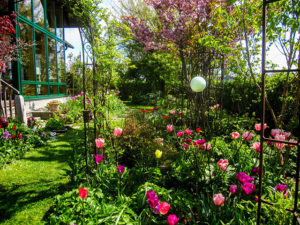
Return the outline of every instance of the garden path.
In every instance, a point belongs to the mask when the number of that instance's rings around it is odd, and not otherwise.
[[[52,203],[54,198],[52,198],[58,194],[62,194],[68,185],[69,178],[67,174],[69,167],[67,162],[71,152],[71,142],[77,137],[74,134],[75,130],[69,130],[68,132],[59,136],[55,139],[51,141],[45,146],[36,149],[25,154],[23,158],[11,164],[6,166],[0,170],[0,224],[14,224],[26,224],[30,225],[37,224],[43,224],[42,220]]]

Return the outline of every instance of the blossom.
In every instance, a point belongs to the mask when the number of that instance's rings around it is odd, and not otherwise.
[[[205,143],[204,142],[203,147],[205,150],[209,150],[211,148],[211,144],[209,143]]]
[[[190,135],[192,134],[192,131],[188,129],[185,129],[185,134]]]
[[[113,134],[114,132],[114,136],[120,136],[122,133],[122,129],[120,128],[115,128]]]
[[[148,198],[146,199],[150,199],[156,196],[156,192],[154,191],[147,191],[146,197]]]
[[[288,141],[296,144],[297,144],[297,140],[293,139],[291,139]],[[291,144],[287,145],[290,147],[295,147],[295,145]]]
[[[199,139],[193,142],[193,143],[195,147],[199,147],[206,142],[205,141],[204,139]]]
[[[179,115],[181,116],[182,114],[183,113],[179,111],[178,114]]]
[[[183,144],[182,148],[185,150],[187,150],[189,148],[189,144]]]
[[[237,185],[230,185],[229,189],[231,193],[232,194],[236,194],[237,190]]]
[[[243,183],[242,186],[242,190],[246,193],[244,194],[248,195],[252,194],[255,190],[255,185],[251,183],[245,182],[247,183]]]
[[[79,197],[83,199],[87,198],[88,194],[88,190],[83,188],[79,188]]]
[[[180,137],[184,136],[184,133],[181,131],[177,133],[177,136]]]
[[[164,118],[166,121],[169,117],[168,116],[164,116]]]
[[[253,168],[251,172],[255,175],[259,175],[260,168],[258,167],[253,167]]]
[[[170,110],[170,114],[173,115],[175,114],[175,110]]]
[[[287,187],[287,185],[286,185],[279,184],[275,186],[275,190],[279,192],[283,192]]]
[[[192,139],[188,138],[189,139],[185,139],[184,142],[189,143],[193,142],[192,141]]]
[[[283,140],[281,141],[285,140],[286,137],[285,136],[281,134],[277,134],[275,137],[276,140]],[[277,149],[283,149],[285,147],[285,143],[278,143],[278,142],[275,144]]]
[[[156,158],[158,158],[158,159],[162,157],[162,151],[158,150],[156,150],[155,153]]]
[[[176,225],[178,223],[179,219],[175,214],[170,214],[167,219],[168,224],[171,225]]]
[[[250,148],[253,148],[255,151],[260,152],[260,142],[254,142]]]
[[[155,110],[152,108],[149,110],[152,112]]]
[[[196,132],[198,133],[201,132],[201,128],[197,127],[199,128],[196,128]]]
[[[283,195],[284,200],[289,194],[289,191],[287,189]]]
[[[250,177],[250,176],[243,172],[240,172],[236,174],[236,176],[239,182],[243,184],[244,183],[252,183],[254,180],[254,178]]]
[[[231,133],[232,139],[238,139],[240,136],[241,135],[237,132],[233,132]]]
[[[261,123],[257,123],[259,124],[255,124],[255,130],[260,131],[261,131]],[[264,127],[264,131],[267,127],[267,124],[265,122]]]
[[[164,215],[168,213],[170,206],[167,202],[161,202],[159,205],[159,212]]]
[[[102,155],[100,156],[97,154],[95,154],[94,157],[97,164],[100,164],[103,160],[103,159],[106,157]]]
[[[5,140],[8,140],[6,139],[11,138],[11,134],[7,131],[6,131],[2,134],[2,138]]]
[[[164,145],[164,139],[162,138],[156,138],[155,140],[157,144]]]
[[[251,132],[244,132],[243,135],[242,134],[244,140],[249,141],[252,139],[253,135]]]
[[[99,139],[95,139],[95,143],[97,148],[103,148],[105,141],[104,139],[98,138]]]
[[[222,205],[224,203],[225,197],[221,194],[215,194],[213,197],[214,204],[217,205]]]
[[[12,130],[16,130],[16,126],[14,126],[13,125]]]
[[[273,144],[273,142],[268,140],[267,139],[267,144],[268,146],[272,146]]]
[[[227,169],[228,164],[229,164],[227,160],[225,159],[220,159],[218,162],[219,167],[223,170],[226,171]]]
[[[166,126],[166,130],[170,133],[174,131],[174,129],[173,125],[169,124]]]
[[[15,135],[11,135],[11,139],[14,139],[16,136]]]
[[[125,167],[122,165],[118,165],[117,168],[119,174],[123,174],[125,170]]]

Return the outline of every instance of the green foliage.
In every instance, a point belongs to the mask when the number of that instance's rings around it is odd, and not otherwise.
[[[23,156],[26,151],[32,150],[36,147],[41,146],[46,144],[47,140],[49,140],[49,135],[37,127],[31,129],[27,127],[23,124],[16,122],[10,122],[9,126],[6,129],[0,128],[1,137],[0,140],[0,167],[6,164],[11,162],[16,159],[18,159]],[[9,134],[6,138],[4,134]]]
[[[60,120],[60,118],[56,116],[55,118],[49,118],[47,121],[45,128],[45,130],[51,130],[49,131],[58,130],[62,130],[66,127],[65,126],[64,122]]]

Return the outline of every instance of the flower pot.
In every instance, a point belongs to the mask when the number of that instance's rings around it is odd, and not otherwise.
[[[59,103],[48,103],[49,107],[50,107],[50,111],[53,112],[57,112],[59,107]]]

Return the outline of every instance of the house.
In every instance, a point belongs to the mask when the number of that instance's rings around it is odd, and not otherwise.
[[[46,106],[49,101],[56,100],[63,102],[67,100],[67,87],[65,67],[66,49],[72,47],[65,39],[64,30],[70,27],[76,27],[76,22],[70,16],[70,10],[63,6],[63,0],[0,0],[0,15],[10,14],[13,10],[19,14],[17,20],[20,24],[17,28],[16,38],[26,42],[34,44],[26,50],[20,52],[17,62],[12,62],[7,72],[2,74],[2,78],[16,89],[24,96],[26,112]]]

